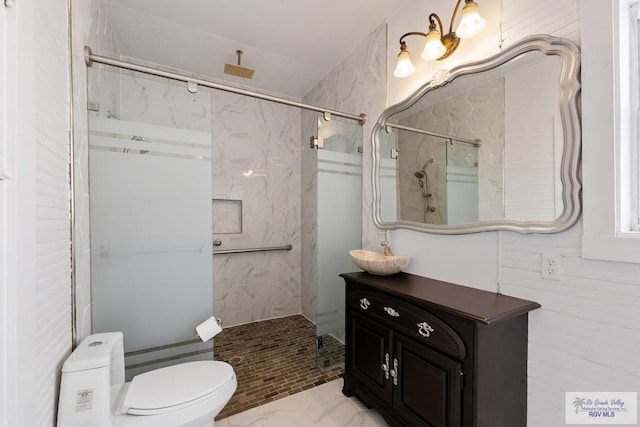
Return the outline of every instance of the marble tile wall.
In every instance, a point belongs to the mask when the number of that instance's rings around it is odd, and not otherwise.
[[[303,102],[355,114],[366,113],[369,118],[363,127],[363,221],[362,240],[363,248],[371,248],[378,250],[384,237],[372,222],[372,192],[370,183],[371,171],[371,133],[376,119],[385,108],[386,100],[386,24],[382,24],[348,56],[326,76],[303,98]],[[301,308],[303,315],[315,322],[316,312],[316,290],[317,282],[316,259],[316,214],[317,210],[316,191],[316,152],[309,148],[309,136],[316,135],[316,121],[317,113],[302,111],[301,135],[302,149],[301,157],[302,171],[302,258]]]
[[[73,248],[76,302],[75,314],[77,335],[77,342],[91,333],[90,251],[89,220],[88,143],[87,88],[87,68],[84,62],[84,46],[88,45],[96,52],[107,55],[118,56],[118,42],[109,22],[102,0],[73,2],[72,13],[72,52],[73,76],[72,74],[74,121],[73,125],[74,137],[73,145],[74,157],[74,188],[75,206],[73,230],[75,239]],[[108,82],[104,87],[109,87]]]
[[[214,312],[229,326],[300,313],[301,244],[300,225],[301,198],[300,157],[300,109],[215,90],[212,94],[213,180],[213,198],[242,200],[243,229],[241,234],[213,234],[224,243],[217,249],[293,245],[292,251],[274,251],[214,256]]]
[[[400,131],[398,137],[398,147],[400,154],[398,158],[399,183],[398,187],[400,218],[404,220],[434,224],[446,224],[447,218],[446,154],[447,141],[440,138],[410,132]],[[419,114],[402,121],[401,124],[412,127],[437,131],[431,123],[427,124],[428,119]],[[426,179],[420,180],[415,176],[415,172],[422,172],[426,172]],[[431,195],[428,199],[422,194],[428,190]],[[436,211],[427,211],[427,205]],[[424,187],[419,186],[420,181]]]
[[[454,96],[416,114],[402,119],[402,125],[470,138],[480,138],[483,142],[477,153],[478,166],[479,220],[499,219],[504,217],[503,189],[504,132],[504,79],[497,79]],[[447,161],[450,166],[458,159],[456,166],[474,167],[467,158],[475,160],[475,156],[469,156],[469,147],[459,143],[451,144],[443,139],[400,130],[399,137],[399,168],[400,216],[404,219],[435,224],[447,224]],[[414,172],[422,170],[425,163],[429,190],[432,195],[429,205],[437,209],[433,212],[424,212],[426,202]]]
[[[122,119],[149,124],[210,133],[211,129],[211,93],[205,89],[194,93],[189,92],[184,85],[167,79],[140,75],[141,73],[123,72],[120,80],[120,103],[118,112]]]
[[[138,73],[110,68],[106,69],[99,66],[95,66],[89,69],[89,86],[88,91],[89,101],[100,106],[99,111],[90,111],[88,115],[162,126],[211,133],[211,94],[205,90],[200,90],[195,93],[191,93],[183,86],[168,79],[143,75]]]

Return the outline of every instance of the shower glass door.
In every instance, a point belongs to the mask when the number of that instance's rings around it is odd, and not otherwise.
[[[478,208],[479,198],[478,173],[478,147],[450,141],[446,146],[446,180],[447,224],[461,224],[475,222],[479,220],[479,212]]]
[[[361,248],[362,212],[361,206],[362,194],[362,155],[359,151],[362,145],[362,127],[354,122],[338,120],[334,118],[328,121],[318,117],[317,135],[323,143],[323,148],[317,150],[317,301],[316,332],[318,340],[317,362],[321,366],[327,366],[344,361],[345,312],[344,295],[344,281],[339,274],[356,270],[348,251]]]
[[[206,93],[190,93],[184,88],[161,79],[152,80],[135,75],[89,68],[89,148],[92,323],[92,332],[123,331],[127,378],[152,369],[189,360],[212,359],[212,343],[203,343],[195,337],[195,326],[213,314],[212,256],[210,95]]]

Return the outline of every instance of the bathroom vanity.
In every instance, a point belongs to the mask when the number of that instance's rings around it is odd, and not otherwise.
[[[391,426],[471,427],[526,427],[527,395],[527,366],[528,312],[541,306],[534,302],[404,273],[388,276],[378,276],[360,272],[340,275],[346,280],[346,340],[344,386],[343,393],[348,396],[356,396],[367,405],[376,408]]]

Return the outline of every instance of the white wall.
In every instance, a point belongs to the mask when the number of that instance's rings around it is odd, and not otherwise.
[[[2,382],[0,424],[10,426],[54,426],[60,366],[71,349],[70,261],[69,112],[68,37],[67,0],[55,0],[46,2],[15,2],[15,8],[2,10],[10,37],[7,53],[6,88],[11,88],[6,99],[9,103],[5,118],[8,130],[6,167],[15,175],[13,179],[0,183],[3,213],[2,236],[3,249],[2,304]]]
[[[556,200],[561,192],[558,152],[562,152],[562,132],[560,116],[560,86],[541,83],[556,80],[561,74],[561,59],[553,58],[510,73],[505,77],[505,140],[510,142],[505,152],[504,171],[505,180],[504,184],[505,216],[510,219],[525,221],[529,219],[552,220],[562,213],[562,206],[556,207]]]
[[[461,236],[437,236],[402,230],[393,232],[392,241],[396,252],[414,255],[409,272],[538,301],[543,307],[530,315],[528,425],[533,427],[564,426],[564,391],[638,391],[640,387],[640,366],[637,362],[637,354],[640,349],[640,265],[588,260],[581,257],[582,221],[569,230],[555,235],[524,235],[508,232],[489,233]],[[461,44],[468,45],[476,60],[495,52],[501,45],[505,47],[527,35],[545,33],[568,38],[579,43],[579,8],[584,2],[601,0],[543,0],[531,3],[514,0],[504,0],[500,3],[488,1],[479,3],[483,16],[501,17],[500,28],[488,25],[494,45],[485,41],[465,40]],[[429,81],[433,72],[418,67],[418,74],[404,83],[389,77],[389,100],[400,99],[417,86],[416,80]],[[542,280],[540,274],[541,256],[544,252],[559,255],[561,259],[561,281]],[[390,32],[404,21],[390,20]],[[389,52],[395,52],[393,36]],[[417,9],[404,14],[419,14]],[[417,27],[405,27],[406,32]],[[585,187],[585,198],[590,190]]]

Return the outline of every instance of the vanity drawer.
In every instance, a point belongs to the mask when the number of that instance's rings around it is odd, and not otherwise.
[[[394,329],[412,338],[459,360],[465,359],[466,351],[463,341],[455,331],[436,316],[401,300],[380,293],[369,291],[357,291],[350,295],[348,303],[350,308],[367,316],[371,316],[384,323],[392,325]]]

